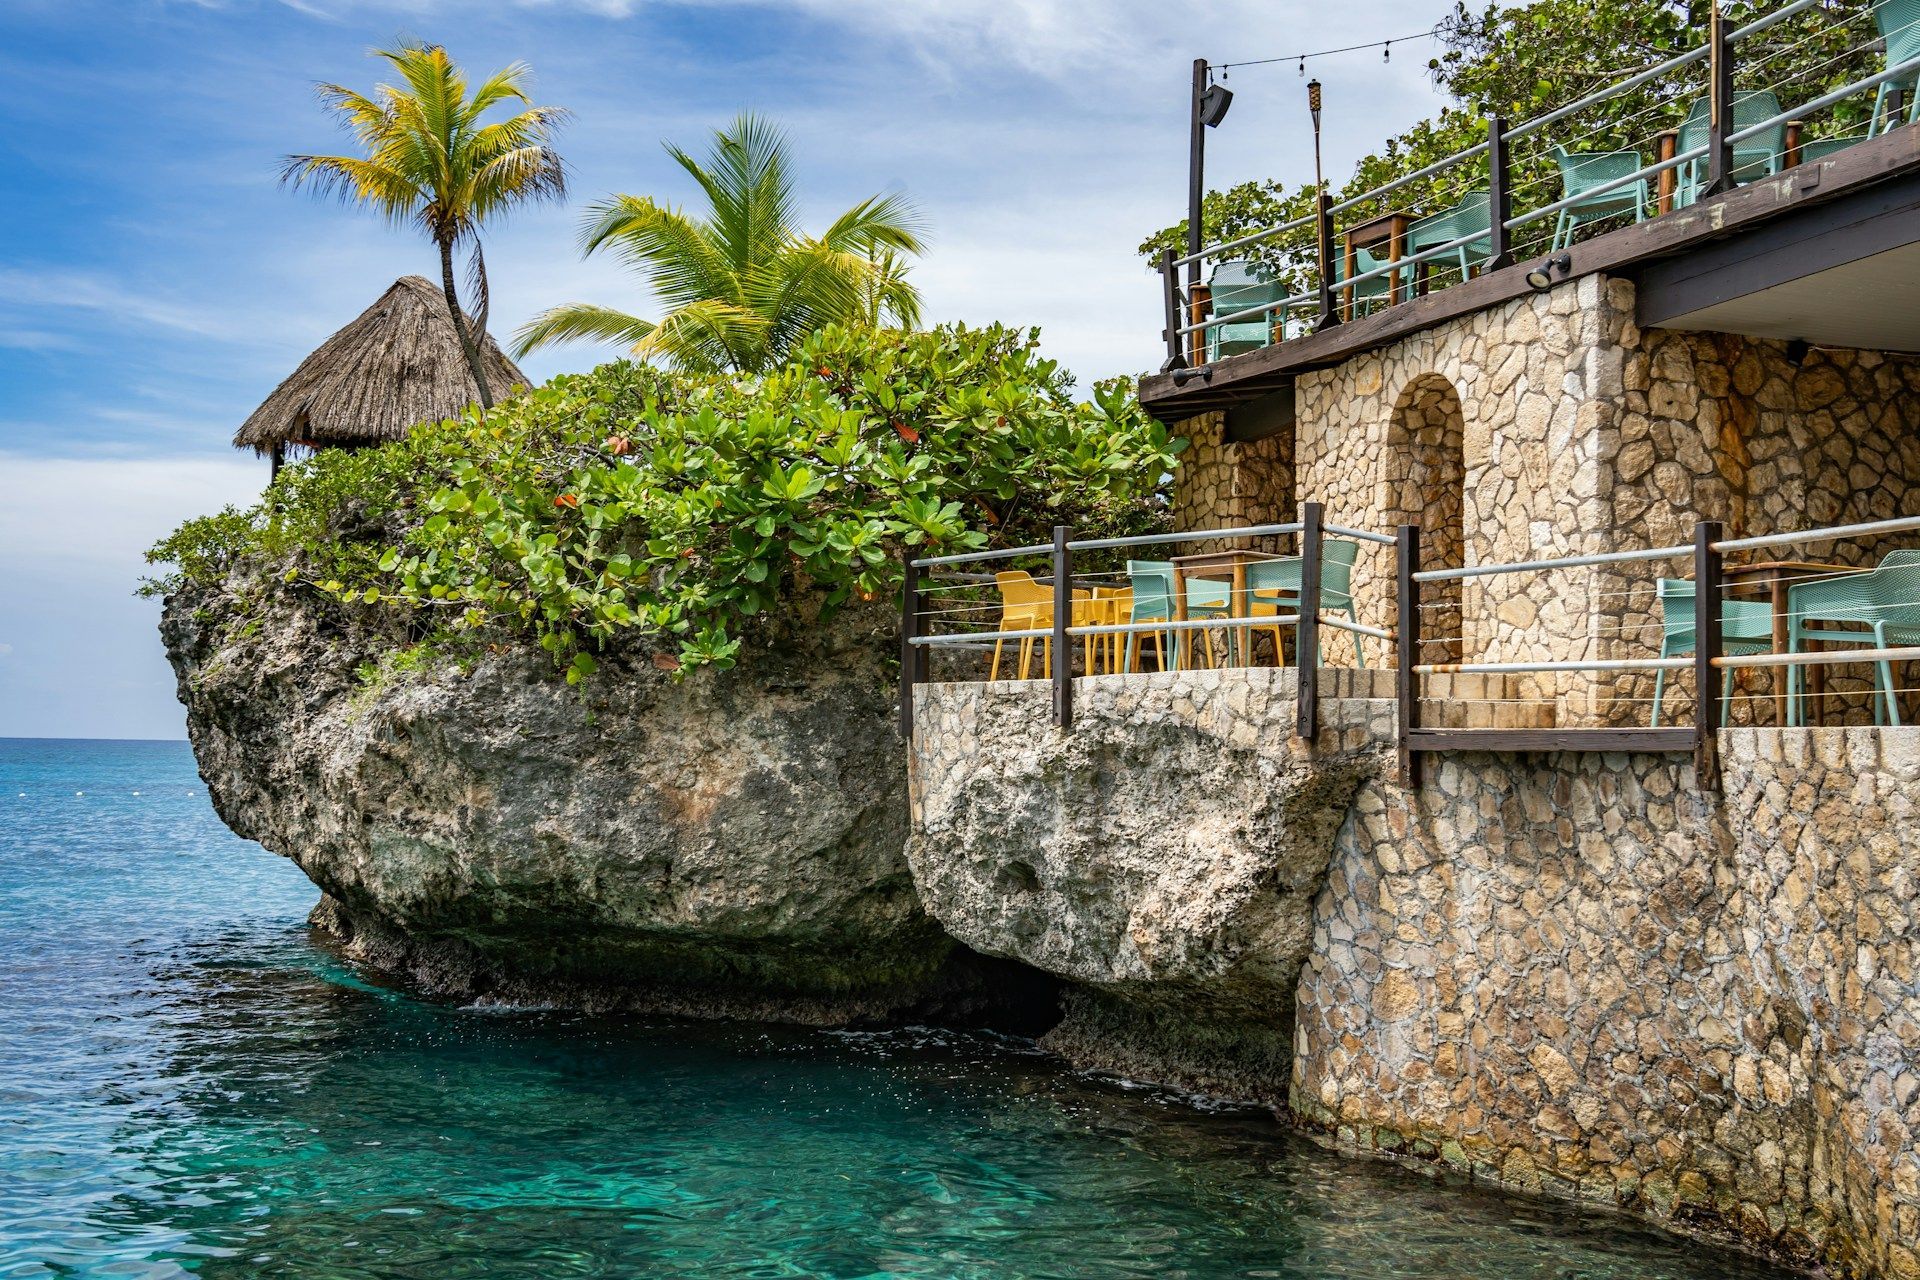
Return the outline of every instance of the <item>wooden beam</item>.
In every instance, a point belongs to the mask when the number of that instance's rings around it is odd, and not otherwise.
[[[1660,752],[1693,753],[1695,746],[1695,731],[1690,727],[1673,728],[1509,729],[1414,729],[1409,733],[1406,748],[1413,753],[1483,751],[1525,752]]]

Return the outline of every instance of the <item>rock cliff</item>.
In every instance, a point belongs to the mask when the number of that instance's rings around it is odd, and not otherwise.
[[[903,753],[892,723],[885,612],[845,613],[829,625],[798,616],[730,671],[703,670],[679,682],[639,654],[609,658],[598,677],[572,689],[542,654],[501,650],[466,669],[446,661],[401,674],[368,668],[372,645],[280,597],[242,626],[231,623],[231,582],[221,591],[187,591],[168,600],[162,627],[201,770],[218,811],[233,829],[294,860],[325,893],[314,921],[345,939],[356,956],[446,994],[820,1021],[894,1014],[953,992],[967,958],[922,911],[902,855],[907,825]]]

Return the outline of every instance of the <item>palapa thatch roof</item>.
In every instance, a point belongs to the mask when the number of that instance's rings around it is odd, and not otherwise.
[[[327,339],[285,379],[239,429],[233,444],[266,454],[285,446],[312,448],[370,445],[403,438],[413,425],[456,416],[478,397],[441,289],[419,275],[397,280],[371,307]],[[525,376],[489,336],[480,356],[496,403],[514,386],[528,384]]]

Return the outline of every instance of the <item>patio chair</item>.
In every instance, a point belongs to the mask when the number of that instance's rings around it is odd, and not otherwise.
[[[1053,588],[1038,582],[1026,571],[1001,571],[994,575],[1002,597],[1002,612],[998,630],[1002,632],[1047,629],[1054,625]],[[1022,637],[1018,646],[1019,680],[1029,679],[1035,637]],[[1073,604],[1070,625],[1087,625],[1088,619],[1084,606],[1090,598],[1085,590],[1075,590],[1072,595]],[[995,641],[989,681],[997,680],[1005,641],[1004,637]],[[1043,638],[1043,670],[1051,667],[1051,637]]]
[[[1733,175],[1735,182],[1748,182],[1780,171],[1785,159],[1785,123],[1781,122],[1734,145]],[[1735,92],[1733,106],[1733,127],[1736,132],[1781,114],[1778,97],[1769,90]],[[1712,106],[1709,99],[1695,100],[1679,132],[1678,150],[1684,152],[1709,145]],[[1696,202],[1707,183],[1710,166],[1708,157],[1702,156],[1677,167],[1677,203],[1683,206]]]
[[[1804,642],[1817,641],[1827,645],[1849,645],[1877,649],[1920,645],[1920,551],[1895,551],[1884,557],[1877,569],[1817,579],[1789,587],[1789,652],[1799,652]],[[1878,700],[1875,706],[1875,724],[1901,725],[1890,660],[1875,660]],[[1797,726],[1806,720],[1802,704],[1804,677],[1802,666],[1789,667],[1788,686],[1790,721]]]
[[[1132,623],[1171,622],[1176,619],[1175,572],[1171,561],[1128,561],[1126,567],[1132,590],[1127,620]],[[1187,618],[1192,619],[1226,617],[1230,611],[1230,585],[1204,579],[1188,579],[1187,583]],[[1189,651],[1186,631],[1170,629],[1146,633],[1154,640],[1162,671],[1183,668]],[[1134,670],[1139,663],[1142,633],[1129,633],[1125,657],[1126,670]],[[1203,651],[1209,666],[1214,664],[1210,637]]]
[[[1215,266],[1210,277],[1212,314],[1224,316],[1259,306],[1279,303],[1286,295],[1281,283],[1258,264],[1245,261],[1224,261]],[[1266,316],[1207,327],[1206,334],[1207,361],[1211,363],[1223,358],[1271,345],[1273,324],[1282,317],[1270,313]]]
[[[1830,157],[1864,140],[1865,135],[1849,136],[1807,140],[1800,143],[1799,156],[1802,164]]]
[[[1301,560],[1297,556],[1258,563],[1248,567],[1249,613],[1255,617],[1271,617],[1298,610],[1301,582]],[[1345,614],[1350,621],[1357,622],[1352,593],[1352,574],[1360,546],[1350,541],[1330,539],[1322,543],[1320,613]],[[1277,663],[1280,656],[1281,635],[1278,625],[1271,624],[1261,629],[1272,633]],[[1367,666],[1360,633],[1352,633],[1360,669]],[[1316,651],[1315,660],[1319,666],[1320,654]]]
[[[1336,307],[1346,306],[1355,315],[1370,315],[1376,307],[1387,304],[1390,294],[1390,278],[1402,273],[1397,272],[1385,274],[1361,281],[1349,291],[1342,287],[1346,278],[1344,256],[1336,251],[1332,264],[1335,280],[1334,298]],[[1364,248],[1355,248],[1355,276],[1364,275],[1386,265]]]
[[[1920,0],[1876,0],[1873,9],[1875,22],[1886,49],[1883,70],[1920,56]],[[1913,73],[1894,81],[1884,81],[1878,86],[1868,136],[1886,132],[1897,124],[1889,112],[1883,117],[1889,97],[1896,91],[1905,93],[1907,100],[1905,114],[1908,122],[1920,119],[1920,73]]]
[[[1406,233],[1407,253],[1411,256],[1475,233],[1483,233],[1487,238],[1472,240],[1454,250],[1463,279],[1471,278],[1476,264],[1482,266],[1492,257],[1490,198],[1486,191],[1468,191],[1452,207],[1413,222]],[[1424,272],[1427,264],[1422,264],[1416,271]]]
[[[1651,202],[1650,184],[1645,177],[1600,192],[1593,189],[1628,176],[1643,166],[1638,151],[1570,152],[1556,143],[1551,148],[1561,173],[1563,199],[1575,200],[1558,213],[1552,247],[1556,250],[1569,246],[1578,225],[1632,213],[1635,222],[1643,221]]]
[[[1663,659],[1694,654],[1697,645],[1695,587],[1692,581],[1662,578],[1657,581],[1657,594],[1661,606],[1663,631],[1660,655]],[[1772,606],[1766,602],[1723,601],[1722,606],[1722,649],[1727,654],[1744,656],[1772,651]],[[1654,728],[1659,726],[1667,671],[1661,668],[1657,671],[1651,721]],[[1727,724],[1734,671],[1728,668],[1722,675],[1721,725]]]

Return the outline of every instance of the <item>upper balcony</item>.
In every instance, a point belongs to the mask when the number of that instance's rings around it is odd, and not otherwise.
[[[1820,0],[1791,0],[1741,27],[1716,14],[1699,45],[1522,123],[1489,118],[1484,139],[1435,163],[1342,199],[1321,190],[1301,217],[1161,261],[1167,359],[1160,373],[1141,379],[1141,401],[1169,422],[1222,408],[1255,421],[1286,415],[1295,377],[1576,276],[1604,273],[1635,281],[1638,324],[1879,351],[1920,351],[1920,309],[1911,305],[1920,268],[1920,129],[1903,127],[1920,118],[1920,2],[1891,0],[1835,6]]]

